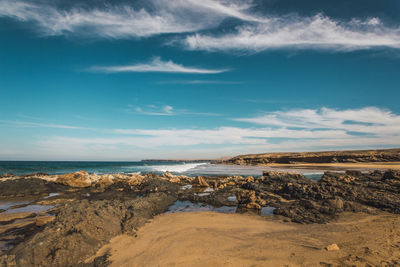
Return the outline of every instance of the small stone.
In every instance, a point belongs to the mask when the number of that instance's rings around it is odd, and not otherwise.
[[[337,244],[333,243],[335,244],[332,244],[326,247],[325,249],[328,251],[336,251],[340,250],[340,249]]]
[[[55,217],[53,216],[43,216],[35,218],[35,222],[36,226],[40,227],[46,225],[46,224],[55,220]]]

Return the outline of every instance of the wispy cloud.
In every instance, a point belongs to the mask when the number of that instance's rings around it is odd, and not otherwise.
[[[104,38],[121,38],[144,37],[158,34],[191,32],[215,27],[227,17],[233,17],[241,20],[254,21],[261,21],[263,20],[246,12],[251,5],[243,1],[219,1],[205,0],[201,1],[189,0],[150,0],[145,2],[140,6],[134,3],[116,5],[111,1],[101,7],[85,5],[73,6],[67,9],[56,6],[56,2],[48,0],[39,1],[17,0],[0,0],[0,16],[7,16],[21,21],[33,23],[38,26],[41,33],[45,35],[64,35],[68,34],[89,35]]]
[[[144,114],[142,115],[161,116],[170,116],[175,115],[175,111],[173,107],[168,105],[161,106],[161,107],[153,105],[149,105],[143,108],[141,107],[136,107],[130,106],[127,111],[132,113],[132,109],[135,113]]]
[[[53,1],[47,0],[39,1],[17,0],[0,0],[0,17],[8,17],[35,25],[39,32],[44,35],[65,35],[92,36],[100,38],[113,38],[117,39],[145,37],[167,33],[182,34],[190,34],[182,39],[178,38],[185,47],[192,50],[225,51],[238,50],[257,52],[270,49],[292,48],[301,49],[325,49],[347,51],[380,47],[400,48],[400,29],[396,27],[391,27],[384,25],[377,16],[363,20],[355,19],[348,21],[339,21],[321,14],[310,17],[304,17],[289,15],[278,16],[256,13],[256,2],[241,0],[226,1],[222,0],[151,0],[144,2],[139,6],[136,2],[121,4],[109,2],[101,6],[78,5],[70,4],[70,8],[62,8]],[[242,22],[238,27],[225,29],[223,33],[208,34],[198,32],[206,30],[215,29],[227,18],[236,18]]]
[[[241,84],[244,82],[236,81],[232,81],[214,80],[171,80],[169,81],[159,81],[155,83],[158,84],[186,84],[195,85],[200,84],[198,85],[209,84],[224,84],[228,85],[233,84]]]
[[[329,49],[347,51],[377,47],[383,47],[400,48],[400,28],[391,28],[383,25],[378,18],[372,18],[364,21],[355,19],[348,22],[342,22],[334,20],[326,16],[320,14],[312,17],[271,17],[268,21],[249,25],[245,25],[238,27],[234,33],[210,35],[197,33],[189,36],[182,42],[187,49],[198,50],[219,51],[242,50],[252,52],[257,52],[270,49],[295,48],[316,49]]]
[[[135,64],[131,65],[119,66],[95,66],[88,69],[89,71],[98,72],[110,73],[129,72],[156,72],[179,73],[202,74],[216,74],[225,72],[230,70],[228,69],[207,69],[192,67],[183,66],[183,65],[175,63],[171,60],[167,61],[163,61],[158,57],[147,63]]]
[[[32,122],[20,121],[0,120],[0,123],[3,124],[11,125],[19,127],[36,127],[47,128],[66,129],[92,129],[90,128],[83,127],[77,126],[65,125],[61,124],[43,123]]]
[[[311,130],[316,129],[323,129],[344,130],[350,132],[357,132],[381,136],[388,135],[393,135],[400,136],[400,116],[389,111],[375,107],[366,107],[359,109],[336,110],[328,108],[314,109],[301,109],[285,111],[279,111],[271,112],[258,116],[246,118],[237,118],[232,120],[268,126],[307,129]]]
[[[128,108],[124,110],[128,113],[133,113],[145,115],[156,116],[170,116],[187,115],[208,116],[219,116],[221,115],[216,113],[200,112],[195,112],[183,109],[177,109],[170,105],[158,105],[150,104],[152,105],[140,106],[128,105]]]

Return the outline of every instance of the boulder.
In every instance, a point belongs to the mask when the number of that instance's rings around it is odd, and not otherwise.
[[[205,180],[203,177],[199,176],[198,176],[193,180],[192,185],[192,186],[197,187],[209,187],[209,185]]]
[[[96,183],[96,187],[97,186],[101,188],[105,188],[113,184],[113,180],[109,177],[103,177]]]
[[[383,178],[381,179],[386,180],[400,180],[400,170],[390,170],[386,171],[383,175]]]
[[[247,190],[241,190],[236,192],[236,197],[238,204],[238,208],[240,209],[247,208],[245,209],[250,209],[261,210],[262,206],[259,204],[265,204],[265,201],[256,196],[256,192],[255,191]]]
[[[162,175],[162,176],[166,178],[173,178],[176,176],[171,173],[172,172],[167,171]]]
[[[73,187],[81,187],[79,188],[87,187],[91,186],[92,182],[92,181],[89,176],[89,174],[85,171],[79,171],[75,173],[69,173],[61,175],[59,175],[55,182]]]
[[[131,176],[128,180],[128,184],[131,186],[135,186],[139,185],[143,182],[144,178],[144,176],[137,174],[135,174]]]

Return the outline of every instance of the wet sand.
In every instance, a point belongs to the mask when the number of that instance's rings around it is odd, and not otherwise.
[[[312,224],[306,225],[284,222],[274,216],[264,218],[252,215],[226,214],[211,212],[196,212],[194,213],[179,213],[159,215],[138,231],[137,237],[122,235],[113,238],[110,243],[104,246],[98,251],[97,256],[110,253],[111,266],[370,266],[399,266],[400,262],[400,216],[386,213],[381,213],[377,215],[368,215],[361,213],[343,213],[336,221],[326,224]],[[333,243],[337,244],[341,250],[335,251],[326,251],[326,247]]]

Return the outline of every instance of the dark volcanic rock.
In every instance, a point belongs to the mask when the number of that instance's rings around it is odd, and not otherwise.
[[[24,179],[6,180],[0,182],[0,197],[8,197],[6,198],[15,197],[21,197],[28,196],[43,195],[48,194],[54,192],[61,192],[69,189],[69,187],[51,182],[46,181],[42,179],[36,178],[22,178]]]
[[[55,221],[47,225],[42,232],[41,231],[25,242],[20,244],[9,252],[7,258],[14,258],[13,262],[18,266],[75,266],[93,254],[113,237],[122,233],[134,233],[136,228],[142,225],[149,219],[155,215],[165,211],[177,199],[162,193],[154,193],[145,198],[126,200],[117,199],[111,200],[79,200],[65,205],[57,215]],[[11,266],[12,262],[7,263]]]
[[[253,190],[267,201],[268,205],[276,207],[274,213],[291,218],[294,222],[309,223],[324,223],[329,221],[339,213],[345,211],[357,211],[372,212],[374,208],[394,213],[400,214],[400,196],[397,182],[399,177],[399,172],[395,171],[388,171],[383,174],[377,171],[366,174],[356,171],[348,171],[345,173],[326,172],[322,178],[317,182],[308,179],[300,174],[292,174],[277,172],[265,172],[263,176],[254,183],[246,183],[242,187]],[[271,199],[271,195],[269,193],[279,196]]]

